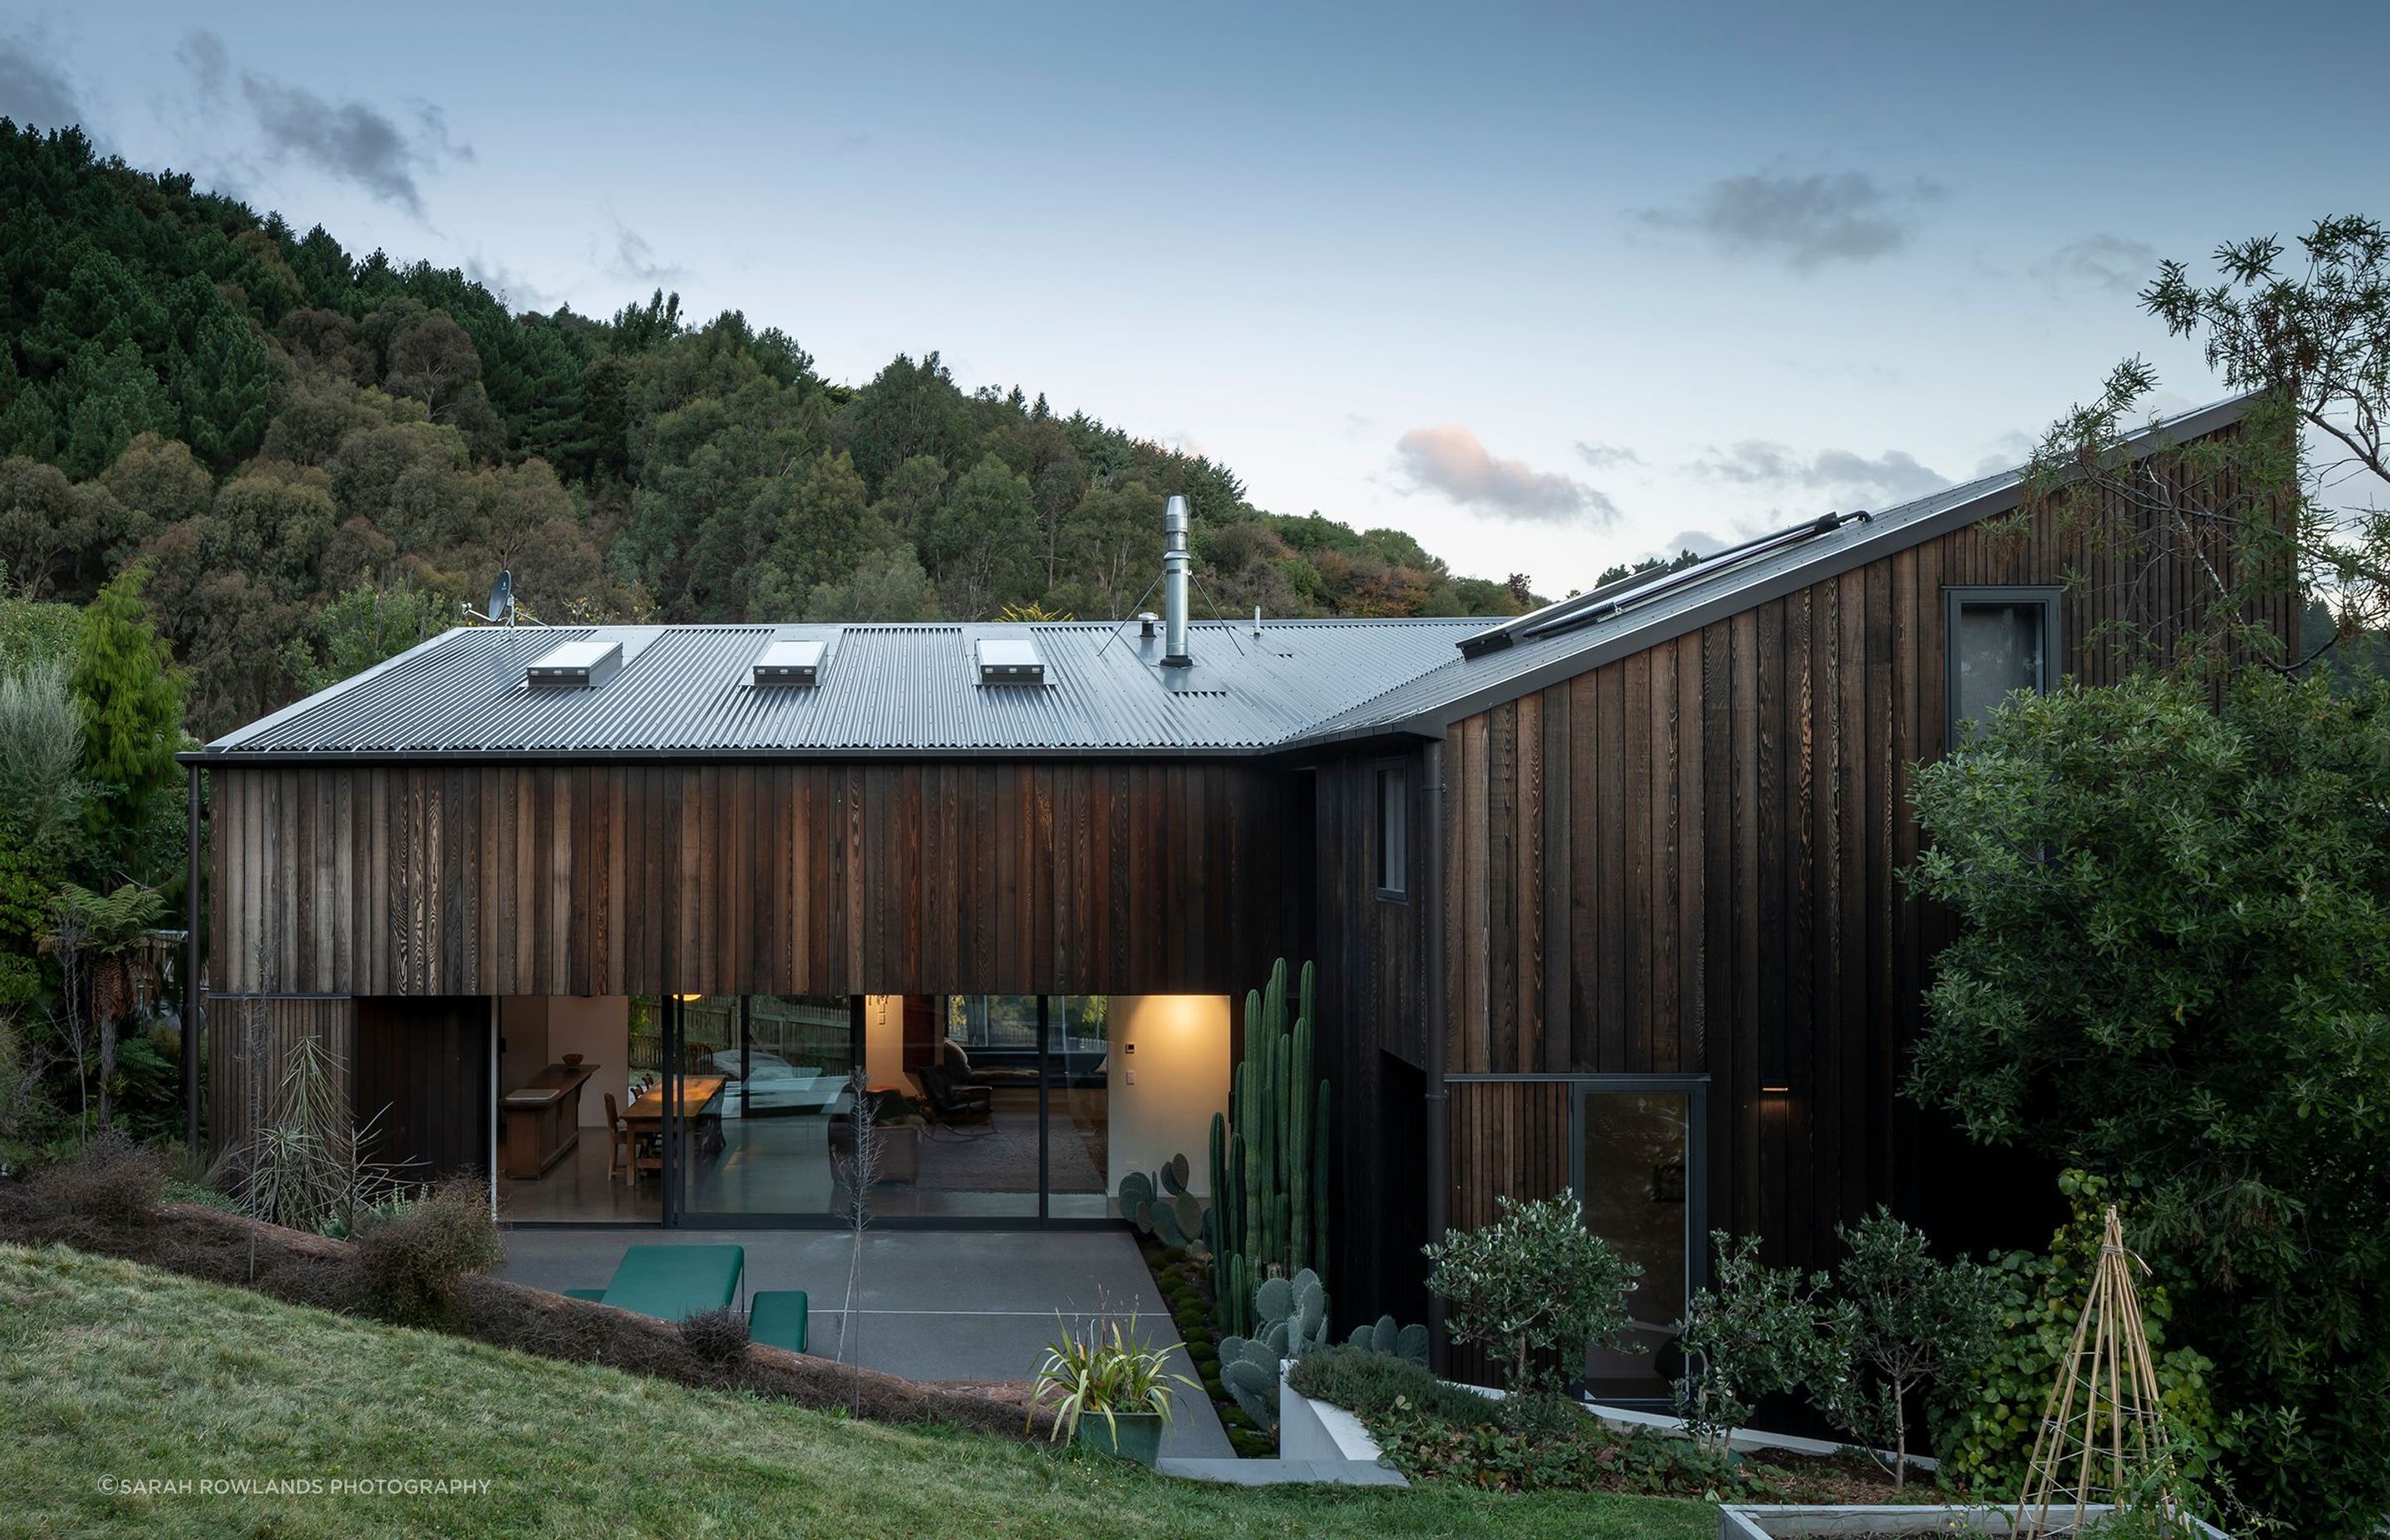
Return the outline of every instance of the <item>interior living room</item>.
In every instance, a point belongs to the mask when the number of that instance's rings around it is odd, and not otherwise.
[[[715,1223],[837,1224],[848,1214],[859,1077],[876,1134],[869,1208],[875,1219],[970,1223],[1101,1222],[1116,1216],[1119,1180],[1186,1152],[1201,1174],[1212,1116],[1226,1108],[1231,1060],[1230,1001],[1220,995],[1073,996],[879,995],[857,996],[701,995],[500,998],[496,1010],[495,1170],[500,1215],[514,1223]],[[676,1022],[677,1055],[667,1049],[667,1022]]]

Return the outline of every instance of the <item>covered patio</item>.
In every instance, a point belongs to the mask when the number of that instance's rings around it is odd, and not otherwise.
[[[1137,1311],[1140,1329],[1154,1343],[1178,1343],[1179,1338],[1131,1237],[1122,1230],[994,1231],[878,1230],[866,1236],[861,1300],[850,1332],[842,1308],[854,1239],[846,1232],[821,1230],[512,1229],[501,1277],[555,1290],[604,1285],[633,1244],[733,1244],[746,1248],[746,1291],[803,1289],[812,1297],[811,1351],[911,1380],[983,1383],[1028,1380],[1061,1319],[1076,1329],[1089,1315],[1107,1320]],[[1226,1459],[1234,1453],[1206,1396],[1189,1389],[1177,1397],[1176,1419],[1164,1441],[1165,1457]]]

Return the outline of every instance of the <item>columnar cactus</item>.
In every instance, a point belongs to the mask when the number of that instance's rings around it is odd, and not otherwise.
[[[1329,1114],[1329,1084],[1315,1076],[1315,982],[1311,964],[1303,968],[1292,1021],[1289,1023],[1289,969],[1282,958],[1274,968],[1266,988],[1247,995],[1243,1059],[1235,1067],[1229,1112],[1214,1120],[1211,1159],[1215,1193],[1228,1193],[1231,1200],[1214,1203],[1214,1255],[1221,1261],[1214,1281],[1223,1332],[1246,1335],[1258,1328],[1250,1292],[1271,1279],[1288,1279],[1324,1268],[1327,1258]]]

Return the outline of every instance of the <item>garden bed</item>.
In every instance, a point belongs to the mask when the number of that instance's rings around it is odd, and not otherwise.
[[[1221,1383],[1214,1293],[1205,1269],[1141,1231],[1136,1241],[1186,1350],[1191,1370],[1200,1380],[1237,1456],[1248,1458],[1269,1458],[1279,1453],[1275,1440],[1239,1406]]]
[[[1427,1369],[1390,1357],[1337,1347],[1304,1356],[1289,1376],[1289,1392],[1356,1417],[1389,1464],[1413,1482],[1518,1491],[1615,1491],[1662,1495],[1741,1496],[1753,1501],[1882,1504],[1899,1501],[1895,1487],[1873,1462],[1857,1450],[1819,1457],[1771,1450],[1724,1460],[1683,1438],[1651,1429],[1613,1427],[1580,1407],[1561,1405],[1523,1422],[1505,1415],[1500,1399],[1435,1379]]]

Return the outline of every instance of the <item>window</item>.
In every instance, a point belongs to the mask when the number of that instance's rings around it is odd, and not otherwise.
[[[2019,690],[2046,691],[2052,682],[2057,639],[2057,588],[1963,588],[1947,590],[1947,745],[1954,747],[1961,741],[1968,724],[1981,722],[2010,695]]]
[[[1407,769],[1399,764],[1388,764],[1376,770],[1377,808],[1376,887],[1380,897],[1401,898],[1407,892],[1407,843],[1409,811],[1407,790]]]

